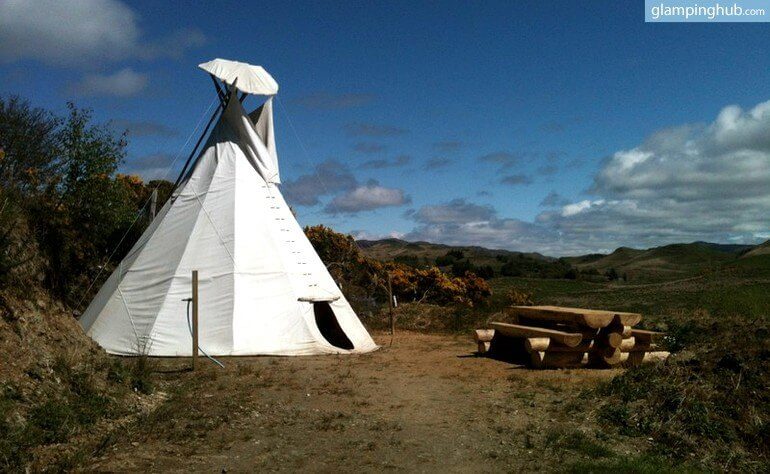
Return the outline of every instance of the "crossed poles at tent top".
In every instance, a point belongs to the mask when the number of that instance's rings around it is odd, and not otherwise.
[[[219,105],[212,115],[202,133],[185,162],[184,166],[174,184],[172,191],[176,190],[180,183],[186,180],[192,172],[194,165],[190,167],[191,163],[204,139],[208,134],[211,126],[215,120],[225,109],[234,94],[237,96],[237,91],[236,87],[237,81],[237,77],[230,87],[224,90],[215,76],[210,74],[212,80],[219,100]],[[248,94],[244,91],[238,100],[242,103]]]

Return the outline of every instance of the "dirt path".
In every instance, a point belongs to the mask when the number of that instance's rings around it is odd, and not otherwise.
[[[291,358],[241,358],[225,360],[226,370],[209,367],[195,375],[188,372],[165,374],[164,390],[172,392],[166,405],[130,432],[121,436],[85,469],[105,471],[239,472],[311,470],[316,472],[401,470],[416,471],[534,471],[552,468],[587,453],[558,449],[559,434],[579,430],[595,440],[598,435],[590,416],[573,403],[578,389],[612,377],[618,371],[574,370],[530,371],[502,362],[471,356],[475,345],[466,337],[460,337],[401,333],[388,348],[389,336],[374,335],[383,348],[375,353],[359,356],[334,356]],[[623,452],[631,448],[610,443],[612,451]],[[165,361],[164,370],[180,365],[180,361]]]

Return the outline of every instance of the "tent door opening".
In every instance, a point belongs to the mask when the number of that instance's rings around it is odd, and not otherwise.
[[[340,326],[334,313],[328,302],[322,302],[315,302],[313,306],[316,324],[323,337],[332,345],[342,349],[351,350],[355,347]]]

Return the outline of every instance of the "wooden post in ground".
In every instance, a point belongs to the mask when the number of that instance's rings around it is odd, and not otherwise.
[[[198,286],[198,271],[193,269],[192,274],[192,367],[194,372],[197,368],[198,348],[199,347],[198,340],[198,309],[199,305]]]
[[[388,291],[389,313],[390,335],[394,335],[395,330],[395,326],[393,306],[392,280],[390,273],[388,271]]]

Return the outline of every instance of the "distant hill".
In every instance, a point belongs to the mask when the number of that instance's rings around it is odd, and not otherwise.
[[[453,246],[423,242],[412,242],[391,238],[391,239],[358,241],[358,245],[366,255],[384,261],[394,260],[419,265],[433,265],[446,266],[446,256],[452,252],[459,252],[471,265],[492,267],[497,275],[505,267],[508,274],[519,276],[541,276],[561,278],[566,275],[566,270],[571,267],[580,272],[604,275],[612,269],[620,276],[625,275],[632,281],[661,281],[688,277],[726,266],[738,265],[738,260],[770,255],[770,241],[756,246],[699,242],[667,245],[648,249],[621,247],[609,254],[591,254],[573,257],[555,258],[536,253],[526,253],[472,246]],[[764,267],[764,257],[759,264]],[[770,269],[770,256],[767,262]]]
[[[357,242],[363,253],[368,256],[383,261],[394,261],[418,267],[435,265],[458,274],[463,274],[467,270],[473,271],[486,278],[499,275],[556,278],[562,278],[571,267],[562,260],[536,253],[526,253],[497,249],[489,249],[478,246],[454,246],[424,242],[409,242],[394,238],[373,241],[363,239]]]
[[[686,244],[674,244],[642,250],[625,247],[620,247],[610,254],[599,257],[593,255],[586,257],[568,257],[564,259],[580,270],[595,269],[603,273],[613,268],[620,274],[626,274],[630,280],[666,280],[686,277],[695,275],[702,271],[715,268],[733,262],[743,253],[754,247],[746,245],[719,244],[703,242],[694,242]]]
[[[410,242],[395,238],[390,238],[379,240],[358,240],[357,244],[368,256],[382,260],[391,260],[397,256],[410,255],[433,260],[437,257],[445,255],[448,251],[455,250],[461,251],[468,257],[480,264],[484,261],[495,260],[497,255],[514,256],[522,256],[538,260],[549,261],[557,260],[552,257],[547,257],[538,253],[527,253],[504,250],[490,249],[478,246],[453,246],[441,244],[436,244],[422,241],[416,242]]]
[[[764,255],[770,255],[770,240],[769,240],[761,244],[750,248],[746,251],[742,253],[741,258],[747,258],[759,256]]]

